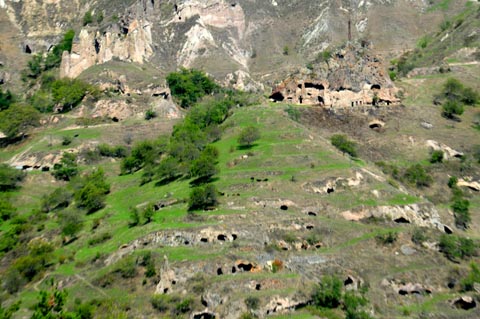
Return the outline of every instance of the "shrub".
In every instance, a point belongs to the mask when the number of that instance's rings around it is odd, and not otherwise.
[[[81,217],[80,212],[73,210],[71,210],[60,214],[60,216],[61,232],[63,236],[74,238],[75,238],[78,233],[83,227],[83,221]]]
[[[428,238],[426,235],[424,230],[420,228],[415,228],[412,234],[411,238],[412,242],[418,245],[422,244],[422,243],[428,239]]]
[[[448,187],[452,189],[457,187],[458,179],[456,176],[451,176],[448,181],[447,186],[448,184]]]
[[[67,78],[58,80],[52,83],[52,95],[54,103],[61,106],[61,111],[65,112],[71,110],[80,103],[86,94],[89,87],[86,83],[76,79],[70,79]]]
[[[100,155],[105,157],[122,158],[126,157],[128,152],[126,147],[122,146],[113,146],[111,147],[107,144],[101,144],[97,146]]]
[[[208,94],[210,94],[218,90],[218,86],[203,72],[195,69],[189,70],[183,68],[178,72],[174,72],[169,74],[166,79],[171,91],[172,96],[180,101],[180,105],[185,108],[191,107],[202,97]]]
[[[249,296],[244,300],[245,304],[249,310],[254,310],[258,309],[260,302],[259,298],[254,296]]]
[[[93,16],[91,11],[90,10],[88,11],[84,14],[83,21],[83,26],[85,26],[92,23],[93,21]]]
[[[4,91],[0,89],[0,112],[9,108],[11,104],[13,104],[15,101],[14,95],[8,90],[6,92],[2,92]]]
[[[72,177],[76,176],[78,173],[78,167],[76,162],[77,158],[75,154],[71,153],[64,152],[62,157],[59,163],[54,164],[52,175],[57,179],[60,180],[70,181]]]
[[[16,209],[10,202],[3,198],[0,198],[0,221],[7,221],[16,215]]]
[[[197,177],[200,179],[207,180],[211,178],[211,177],[219,172],[218,168],[216,166],[219,150],[212,146],[208,146],[201,154],[199,158],[193,161],[190,166],[190,175],[193,177]]]
[[[357,157],[357,152],[356,150],[355,143],[351,141],[344,135],[336,134],[338,135],[333,135],[331,138],[331,142],[333,146],[334,146],[345,154],[346,153],[353,157]]]
[[[69,206],[73,199],[73,195],[70,191],[65,188],[58,188],[50,194],[43,197],[41,204],[41,210],[46,213],[50,212],[54,210],[65,208]]]
[[[39,125],[40,115],[38,111],[29,105],[25,104],[13,103],[9,108],[5,110],[0,112],[0,129],[6,136],[7,140],[11,141],[18,137],[24,137],[32,127],[35,127]]]
[[[334,276],[327,276],[329,275],[323,277],[321,281],[314,289],[312,296],[312,300],[314,305],[318,307],[333,308],[337,308],[340,304],[342,296],[342,289],[343,283],[338,277]]]
[[[130,210],[129,217],[130,215],[129,227],[134,227],[138,225],[139,225],[140,221],[140,215],[137,208],[133,208]]]
[[[13,168],[6,164],[0,164],[0,191],[3,192],[16,189],[19,185],[21,181],[22,182],[26,175],[25,173],[19,170]]]
[[[444,253],[445,257],[451,260],[464,259],[476,255],[476,251],[477,247],[473,240],[467,238],[450,235],[442,234],[439,243],[440,251]]]
[[[375,238],[379,243],[385,245],[389,244],[393,244],[397,239],[398,238],[398,234],[394,231],[388,231],[387,233],[383,234],[378,234]]]
[[[457,227],[463,229],[467,229],[468,225],[471,221],[471,217],[469,211],[470,202],[466,199],[456,198],[452,204],[451,208],[454,211],[455,223]]]
[[[153,204],[149,204],[142,212],[142,215],[145,221],[144,224],[147,224],[151,222],[153,217],[155,213],[154,205]]]
[[[296,108],[290,105],[285,109],[285,111],[291,119],[297,122],[299,121],[300,117],[300,111]]]
[[[170,303],[169,296],[167,295],[161,295],[155,294],[150,300],[151,303],[153,308],[161,312],[166,312],[169,308]]]
[[[290,51],[289,47],[286,45],[284,46],[282,51],[283,55],[287,55],[285,56],[289,55]]]
[[[470,265],[470,270],[469,274],[465,278],[461,280],[461,287],[462,291],[473,291],[474,289],[474,284],[476,283],[480,284],[480,269],[478,265],[474,262],[473,261]]]
[[[254,142],[260,138],[260,133],[259,129],[253,126],[248,126],[242,130],[238,138],[238,143],[242,146],[250,147],[252,144]]]
[[[63,146],[67,146],[71,144],[73,140],[72,137],[68,136],[63,136],[62,140],[62,144]]]
[[[75,192],[75,198],[77,202],[78,207],[86,209],[87,213],[91,213],[95,212],[104,207],[105,203],[105,196],[109,193],[110,189],[110,185],[106,182],[103,170],[101,169],[97,169],[83,178],[79,190]]]
[[[436,150],[432,152],[430,159],[430,163],[441,163],[443,161],[444,155],[443,151],[440,150]]]
[[[111,239],[112,238],[112,234],[108,232],[104,232],[106,233],[99,234],[88,240],[88,245],[91,246],[95,246],[105,242]]]
[[[463,106],[460,102],[454,100],[450,100],[448,101],[442,105],[442,115],[446,117],[447,118],[451,119],[455,118],[456,115],[462,115],[464,111],[464,107]]]
[[[206,184],[208,185],[193,188],[190,194],[188,202],[188,211],[198,210],[203,209],[201,210],[212,209],[218,204],[217,195],[218,192],[216,188],[213,184]]]
[[[157,117],[157,113],[154,110],[150,109],[151,110],[147,110],[145,114],[145,120],[150,120]]]
[[[418,164],[414,164],[406,169],[403,175],[403,176],[408,183],[413,184],[420,188],[423,187],[428,187],[433,181],[432,177],[428,174],[422,165]]]
[[[181,301],[176,304],[175,308],[179,313],[184,314],[192,310],[192,307],[194,303],[194,300],[191,298],[187,298]]]

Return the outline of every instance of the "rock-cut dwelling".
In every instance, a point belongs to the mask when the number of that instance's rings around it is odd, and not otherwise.
[[[397,96],[398,90],[390,79],[382,60],[375,56],[366,48],[351,43],[349,46],[336,52],[327,62],[318,63],[312,72],[294,75],[286,79],[273,89],[270,99],[275,102],[332,107],[353,107],[373,105],[394,105],[399,104],[400,100]]]

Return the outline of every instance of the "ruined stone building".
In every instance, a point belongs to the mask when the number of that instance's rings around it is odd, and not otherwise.
[[[275,102],[333,107],[355,107],[365,105],[392,105],[399,104],[400,100],[397,96],[398,90],[390,79],[385,67],[380,59],[369,53],[369,49],[353,44],[336,52],[328,61],[317,64],[309,74],[300,74],[294,75],[283,81],[273,89],[270,99]]]

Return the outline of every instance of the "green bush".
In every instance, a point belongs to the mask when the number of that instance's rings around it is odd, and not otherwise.
[[[153,308],[161,312],[165,312],[169,310],[170,304],[169,296],[167,295],[160,295],[156,294],[152,296],[150,300],[151,303]]]
[[[450,100],[448,101],[442,105],[442,115],[446,117],[447,118],[451,119],[455,118],[456,115],[462,115],[464,111],[464,107],[463,106],[460,102],[454,100]]]
[[[344,135],[337,134],[332,136],[330,140],[331,140],[332,145],[334,146],[345,154],[346,153],[353,157],[357,157],[357,153],[355,145],[355,143],[349,140],[348,139],[345,135]]]
[[[182,107],[187,108],[192,106],[201,98],[218,90],[218,86],[203,72],[195,69],[189,70],[183,68],[178,72],[174,72],[169,74],[166,79],[172,95],[175,99],[179,100]]]
[[[18,188],[20,183],[22,182],[26,175],[23,171],[15,169],[6,164],[0,164],[0,191],[3,192],[16,189]]]
[[[430,159],[430,163],[441,163],[443,161],[444,155],[443,151],[440,150],[436,150],[432,152]]]
[[[476,255],[477,246],[473,240],[467,238],[450,235],[442,234],[439,243],[440,251],[444,253],[445,257],[451,260],[464,259]]]
[[[470,202],[466,199],[456,198],[452,204],[451,208],[454,211],[455,223],[457,227],[463,229],[467,229],[469,224],[471,221],[471,217],[469,211]]]
[[[6,308],[3,308],[1,304],[0,305],[0,318],[3,319],[11,319],[14,313],[18,311],[20,307],[20,301],[19,301],[12,304]]]
[[[428,174],[422,165],[418,164],[414,164],[406,169],[403,175],[404,179],[409,183],[415,185],[420,188],[423,187],[428,187],[433,182],[433,178]]]
[[[448,181],[448,187],[452,189],[457,187],[458,179],[456,176],[451,176]]]
[[[15,102],[15,98],[13,94],[8,90],[5,92],[4,93],[2,89],[0,89],[0,111],[2,111],[8,109],[12,103],[13,104]]]
[[[259,298],[254,296],[249,296],[244,300],[245,304],[246,305],[248,309],[252,310],[256,310],[259,308],[260,302]]]
[[[83,21],[83,26],[85,26],[92,23],[93,21],[93,16],[91,11],[90,10],[88,11],[84,14]]]
[[[212,209],[218,204],[217,195],[218,192],[216,188],[213,184],[206,184],[208,185],[193,188],[190,194],[188,202],[188,211],[198,210],[203,209],[201,210]]]
[[[112,238],[112,234],[108,232],[104,232],[104,233],[99,234],[88,240],[88,245],[91,246],[95,246],[103,243],[111,239]]]
[[[87,93],[89,89],[89,85],[79,80],[75,79],[70,79],[67,78],[63,79],[57,80],[51,84],[53,102],[56,104],[61,106],[61,111],[65,112],[71,110],[80,103]]]
[[[147,110],[145,114],[145,120],[150,120],[157,117],[157,113],[154,110],[150,109],[151,110]]]
[[[461,281],[461,287],[462,291],[473,291],[474,289],[474,285],[475,283],[480,284],[480,269],[478,265],[474,262],[473,261],[470,265],[470,271],[467,277],[463,278]]]
[[[258,128],[253,126],[247,126],[247,127],[243,129],[240,133],[238,137],[238,142],[241,146],[248,147],[252,146],[253,142],[257,141],[260,137],[260,132]]]
[[[334,276],[327,276],[329,275],[323,277],[319,284],[315,286],[314,290],[312,294],[312,301],[315,306],[319,307],[332,308],[336,308],[340,305],[342,296],[342,291],[343,283],[338,277]]]
[[[218,174],[219,170],[216,166],[219,153],[217,148],[213,146],[207,146],[201,153],[199,158],[193,161],[190,166],[190,173],[191,177],[196,177],[203,180],[209,180],[213,175]]]
[[[8,201],[4,198],[0,198],[0,223],[1,225],[1,221],[6,221],[12,218],[16,215],[16,208]]]
[[[418,245],[420,245],[428,239],[427,235],[425,234],[425,230],[420,228],[415,228],[412,234],[411,238],[412,242]]]
[[[6,135],[7,140],[11,141],[18,137],[23,137],[28,134],[29,129],[33,127],[39,126],[40,116],[39,112],[35,109],[29,105],[25,104],[17,103],[13,103],[9,108],[5,110],[0,112],[0,131]]]
[[[113,146],[111,147],[107,144],[101,144],[97,146],[100,155],[106,157],[120,158],[124,158],[127,156],[128,152],[126,147],[122,146]]]
[[[83,220],[79,212],[74,210],[70,210],[60,214],[61,234],[66,237],[75,238],[78,233],[83,227]]]
[[[397,232],[393,231],[389,231],[389,232],[375,236],[375,239],[381,244],[385,245],[389,244],[393,244],[398,238],[398,236]]]
[[[62,157],[59,163],[54,164],[52,174],[56,179],[61,180],[69,181],[78,174],[78,166],[76,162],[77,158],[75,154],[71,153],[64,152]]]
[[[63,187],[62,188],[58,188],[48,195],[46,195],[42,198],[41,207],[42,211],[47,213],[58,209],[62,209],[68,207],[71,203],[73,199],[73,195],[71,191]]]
[[[97,169],[83,178],[79,190],[75,192],[75,198],[78,207],[86,209],[88,214],[93,213],[99,210],[105,206],[105,200],[106,194],[110,193],[110,185],[106,181],[103,170],[101,169]]]

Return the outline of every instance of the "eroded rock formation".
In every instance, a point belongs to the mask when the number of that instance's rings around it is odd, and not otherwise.
[[[379,57],[373,55],[367,47],[363,47],[358,44],[350,43],[344,48],[339,50],[327,61],[316,66],[311,73],[295,75],[283,81],[275,88],[270,96],[271,101],[309,105],[317,105],[331,107],[354,107],[366,105],[384,105],[399,104],[400,100],[397,96],[398,90],[390,79],[382,62]]]

